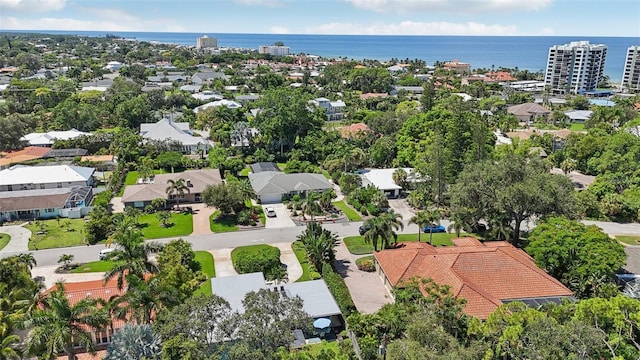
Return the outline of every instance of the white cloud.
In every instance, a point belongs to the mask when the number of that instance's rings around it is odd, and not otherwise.
[[[183,27],[164,19],[157,19],[149,21],[139,21],[132,22],[126,19],[120,21],[112,19],[89,19],[59,18],[45,17],[37,19],[30,19],[11,17],[3,17],[2,22],[3,30],[65,30],[88,31],[102,31],[106,32],[113,31],[149,31],[149,29],[154,29],[154,31],[179,32],[186,31]]]
[[[472,22],[461,23],[441,22],[424,22],[404,21],[399,23],[378,23],[367,25],[355,23],[330,23],[306,28],[304,33],[358,35],[482,35],[486,36],[511,35],[519,35],[517,27],[512,25],[504,26],[495,24],[491,25]]]
[[[33,13],[55,11],[63,9],[66,5],[66,0],[0,0],[0,12],[4,11],[11,12],[24,12]]]
[[[539,32],[538,36],[551,36],[555,35],[555,31],[553,28],[549,27],[543,27]]]
[[[385,13],[393,12],[400,13],[425,12],[451,12],[461,14],[465,14],[489,12],[507,12],[520,11],[539,10],[549,6],[555,0],[342,0],[350,3],[355,7]]]
[[[269,31],[270,33],[275,34],[286,34],[290,33],[289,29],[285,27],[278,26],[274,26],[269,29]]]
[[[253,6],[276,7],[280,7],[284,5],[286,1],[282,0],[235,0],[236,3],[243,5]]]

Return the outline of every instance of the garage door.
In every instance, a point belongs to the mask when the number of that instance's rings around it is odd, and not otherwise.
[[[280,203],[282,198],[282,194],[267,194],[265,195],[261,195],[260,198],[262,204]]]

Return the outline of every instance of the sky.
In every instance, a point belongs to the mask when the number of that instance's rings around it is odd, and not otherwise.
[[[17,30],[138,31],[149,32],[321,34],[378,35],[467,35],[490,36],[595,36],[640,37],[640,0],[328,0],[85,0],[0,0],[0,31]]]

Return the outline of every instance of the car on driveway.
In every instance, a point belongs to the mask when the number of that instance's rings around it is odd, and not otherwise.
[[[363,225],[359,227],[359,234],[362,236],[369,230],[369,226]]]
[[[446,228],[442,225],[433,224],[423,227],[423,232],[426,233],[441,233],[446,232]]]
[[[275,217],[277,216],[274,208],[272,207],[266,207],[265,210],[266,216],[269,217]]]

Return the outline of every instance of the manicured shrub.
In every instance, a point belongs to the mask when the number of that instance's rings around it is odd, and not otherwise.
[[[375,272],[376,269],[374,260],[372,256],[365,256],[367,257],[363,257],[356,260],[356,264],[359,270],[367,272]]]
[[[280,262],[280,249],[266,245],[265,246],[253,247],[240,247],[235,249],[232,253],[232,260],[235,270],[241,274],[258,272],[262,272],[267,280],[271,280],[280,279],[284,277],[286,273]]]

